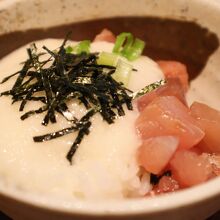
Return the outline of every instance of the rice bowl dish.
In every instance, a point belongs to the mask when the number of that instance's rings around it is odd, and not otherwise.
[[[121,201],[125,204],[130,203],[135,209],[135,201],[144,202],[138,199],[142,197],[148,205],[152,198],[148,197],[166,192],[170,192],[192,186],[205,181],[219,174],[218,161],[218,151],[214,152],[217,157],[206,155],[200,157],[204,163],[206,176],[200,176],[200,180],[192,181],[188,186],[173,169],[179,170],[176,155],[170,164],[172,170],[163,167],[161,168],[149,168],[149,164],[140,160],[138,152],[146,142],[145,138],[149,139],[148,144],[155,144],[155,137],[151,137],[142,131],[138,124],[137,119],[141,113],[150,114],[148,110],[144,110],[146,106],[141,110],[142,101],[133,102],[133,111],[124,108],[125,116],[119,117],[113,124],[103,123],[102,115],[96,114],[91,118],[91,125],[89,134],[84,137],[71,159],[66,156],[77,137],[77,133],[70,134],[49,141],[43,140],[41,144],[33,141],[34,137],[42,137],[46,134],[51,134],[66,128],[70,125],[59,113],[55,115],[57,123],[50,123],[46,126],[42,126],[43,115],[36,114],[23,121],[19,119],[24,113],[40,107],[39,102],[29,102],[25,107],[25,112],[19,112],[20,104],[16,103],[11,106],[11,100],[3,95],[0,100],[5,107],[1,109],[2,123],[5,124],[4,131],[1,135],[1,143],[2,147],[0,172],[2,180],[1,185],[9,190],[18,190],[29,201],[27,194],[32,193],[32,201],[46,205],[49,201],[39,199],[43,194],[53,204],[50,211],[60,203],[64,207],[71,207],[71,200],[83,208],[83,202],[95,201],[100,205],[104,199],[106,204],[113,202],[117,203]],[[162,81],[166,75],[161,65],[147,57],[142,56],[134,61],[129,62],[133,69],[129,82],[126,86],[129,90],[138,92],[147,85]],[[207,94],[203,95],[195,89],[199,85],[193,82],[187,94],[187,102],[191,105],[196,99],[200,103],[192,106],[191,111],[196,120],[200,120],[202,114],[197,110],[201,108],[206,109],[205,103],[218,110],[219,105],[215,102],[217,93],[213,90],[211,100]],[[1,60],[1,69],[4,74],[1,79],[21,69],[21,62],[28,58],[25,49],[31,45],[28,44],[10,54]],[[101,42],[93,42],[91,46],[91,52],[102,52],[111,53],[115,43]],[[61,45],[63,40],[48,39],[36,42],[37,48],[41,49],[43,45],[52,50],[56,50]],[[76,118],[80,119],[88,111],[77,102],[71,101],[68,106]],[[176,153],[180,141],[184,149],[184,147],[179,137],[173,139],[173,134],[164,133],[165,139]],[[177,198],[193,193],[194,187],[192,189],[182,190],[175,195],[164,195],[169,200],[169,196]],[[11,79],[1,85],[1,93],[13,87],[14,81]],[[199,148],[206,149],[202,153],[212,154],[215,149],[210,148],[203,144]],[[174,184],[166,191],[164,187],[160,188],[163,182],[167,188],[167,180]],[[203,134],[199,130],[205,131],[201,120],[198,126],[201,140]],[[152,174],[158,177],[156,183],[152,184]],[[171,179],[173,173],[178,180],[178,184]],[[101,212],[106,209],[104,203],[97,212]],[[218,179],[210,180],[210,185],[217,183]],[[157,102],[161,104],[165,98],[157,98]],[[203,190],[207,187],[202,185],[195,188]],[[196,150],[191,158],[201,153]],[[87,211],[96,213],[91,206]],[[79,42],[68,42],[73,46]],[[179,153],[178,158],[184,158]],[[112,210],[117,208],[112,204]],[[147,72],[149,77],[144,77]],[[11,126],[16,120],[16,125]],[[156,96],[160,93],[156,91]],[[13,57],[19,57],[19,63],[17,58]]]
[[[66,194],[70,196],[76,195],[87,198],[103,198],[107,197],[118,198],[123,197],[123,193],[134,193],[138,194],[137,190],[140,183],[137,178],[138,166],[134,157],[139,140],[135,133],[134,126],[134,121],[137,116],[137,110],[126,112],[126,117],[121,119],[116,123],[110,126],[101,122],[101,118],[97,116],[93,119],[93,123],[92,132],[82,144],[73,162],[73,166],[69,165],[65,158],[66,147],[71,146],[72,135],[65,139],[63,138],[57,142],[50,142],[44,143],[42,147],[36,144],[32,153],[30,147],[33,143],[32,137],[38,134],[47,133],[52,129],[54,130],[66,127],[69,124],[62,119],[58,118],[60,125],[53,126],[46,128],[39,124],[38,128],[31,125],[38,124],[40,115],[32,119],[26,124],[17,124],[15,130],[20,132],[13,132],[11,127],[5,128],[6,133],[11,133],[16,136],[5,135],[5,141],[2,137],[2,145],[6,146],[2,149],[1,172],[4,177],[7,184],[10,184],[10,179],[15,177],[18,181],[18,188],[25,188],[29,190],[37,189],[42,193],[47,193],[51,192],[62,196]],[[152,83],[163,78],[163,74],[154,62],[144,57],[134,63],[134,68],[140,69],[139,73],[134,72],[132,82],[129,88],[135,91],[141,89],[144,85]],[[17,60],[17,59],[10,56],[19,57],[25,57],[20,60],[25,60],[26,53],[25,49],[27,45],[15,52],[4,59],[1,66],[3,70],[8,68],[10,60]],[[101,48],[107,52],[112,50],[113,44],[101,42],[92,44],[92,49],[96,52]],[[15,118],[20,118],[19,114],[11,118],[12,112],[19,106],[15,106],[15,109],[8,115],[8,108],[2,108],[2,114],[7,114],[8,118],[4,117],[2,123],[10,125]],[[38,47],[45,44],[51,48],[57,48],[62,41],[52,40],[47,40],[37,43]],[[83,110],[81,106],[79,108],[77,103],[72,103],[72,108],[76,117],[80,117],[85,113],[86,109]],[[9,140],[15,140],[13,145],[16,152],[12,152],[12,143],[7,147],[5,143],[9,143]],[[147,66],[150,76],[146,78],[143,64]],[[7,165],[11,166],[6,175],[5,170]],[[16,72],[17,62],[15,61],[15,69],[9,71]],[[17,139],[19,137],[25,141],[23,143]],[[103,183],[108,179],[109,186]],[[31,180],[29,187],[26,180]],[[27,135],[27,139],[23,138],[25,133]],[[69,179],[70,172],[73,179]],[[10,105],[10,103],[4,104],[1,105]],[[32,103],[29,108],[33,108]],[[145,81],[139,80],[145,78]],[[125,134],[126,138],[122,138]],[[22,147],[18,147],[21,143]],[[35,174],[33,177],[33,169]],[[109,187],[110,191],[106,191]],[[7,89],[2,88],[2,91]],[[30,164],[34,165],[31,168]],[[34,102],[34,109],[36,107]],[[5,155],[8,154],[9,158]]]

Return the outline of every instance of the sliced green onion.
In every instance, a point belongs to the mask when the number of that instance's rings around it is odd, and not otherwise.
[[[78,43],[78,44],[73,47],[69,46],[66,49],[66,53],[72,53],[81,54],[82,52],[89,53],[90,51],[90,46],[91,42],[89,40],[85,40]]]
[[[145,42],[139,39],[135,39],[134,43],[133,43],[132,47],[129,47],[122,53],[124,57],[125,56],[128,60],[132,60],[130,61],[137,59],[142,53],[145,46]]]
[[[130,78],[131,73],[133,68],[132,65],[127,62],[127,60],[119,55],[112,53],[103,52],[101,53],[100,54],[96,64],[101,65],[107,65],[116,67],[116,69],[112,76],[116,81],[121,82],[125,85],[127,86],[128,83]]]
[[[111,53],[106,52],[102,52],[99,54],[99,58],[97,60],[97,64],[100,65],[105,65],[112,66],[116,67],[117,64],[119,59],[121,59],[123,58],[119,55]]]
[[[130,33],[123,32],[122,34],[121,32],[121,34],[117,36],[115,44],[113,49],[113,53],[121,53],[123,49],[126,48],[130,47],[132,45],[133,41],[133,35]],[[123,47],[124,44],[124,48]]]
[[[137,38],[135,40],[131,33],[128,33],[124,32],[117,36],[116,41],[116,42],[113,49],[113,53],[119,54],[125,57],[129,60],[131,61],[137,59],[142,53],[145,46],[145,42]]]
[[[133,68],[131,64],[128,63],[123,60],[119,59],[114,74],[112,74],[112,76],[116,81],[121,82],[126,86],[127,86],[130,79],[131,73]]]

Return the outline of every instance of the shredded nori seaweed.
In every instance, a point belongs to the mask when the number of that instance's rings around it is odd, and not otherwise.
[[[24,62],[21,70],[3,79],[1,83],[4,83],[16,75],[17,77],[13,86],[9,91],[2,92],[0,96],[11,96],[12,100],[12,104],[21,101],[19,111],[23,112],[27,103],[31,101],[39,102],[43,105],[38,109],[26,112],[21,116],[21,120],[24,120],[35,114],[45,113],[42,123],[45,127],[50,123],[56,123],[56,114],[59,113],[72,124],[70,127],[45,135],[33,137],[34,142],[42,142],[51,140],[74,132],[79,132],[66,157],[71,164],[73,156],[85,135],[89,135],[89,129],[91,125],[91,118],[94,114],[98,113],[102,116],[103,120],[110,124],[114,122],[117,117],[125,115],[124,108],[124,103],[128,110],[133,110],[132,104],[132,100],[160,86],[164,81],[157,82],[146,87],[139,92],[135,93],[125,88],[123,84],[114,80],[112,75],[115,71],[115,66],[97,65],[98,53],[87,53],[73,54],[68,52],[65,47],[68,37],[68,35],[64,40],[58,51],[53,51],[44,46],[45,53],[38,53],[36,45],[32,44],[30,48],[27,49],[28,59]],[[70,100],[78,101],[87,108],[87,112],[80,120],[75,118],[69,109],[68,104]],[[48,54],[49,58],[42,60],[44,54]]]

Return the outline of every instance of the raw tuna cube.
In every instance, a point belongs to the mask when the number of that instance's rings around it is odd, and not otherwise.
[[[178,146],[179,142],[178,138],[173,136],[160,136],[158,137],[150,138],[143,141],[143,142],[138,152],[138,158],[139,164],[143,167],[149,172],[154,174],[158,174],[162,172],[162,171],[166,166],[176,150]]]
[[[94,41],[95,42],[101,41],[105,41],[114,43],[116,39],[114,34],[109,30],[107,29],[103,29],[99,34],[95,36]]]
[[[200,142],[204,136],[203,130],[196,125],[197,121],[191,116],[188,108],[183,104],[174,96],[165,96],[163,97],[159,97],[155,99],[142,111],[137,119],[136,124],[137,129],[142,139],[146,139],[152,137],[161,136],[165,136],[169,135],[179,137],[179,147],[177,148],[184,149],[188,149],[194,146]]]
[[[163,176],[160,180],[158,186],[158,191],[161,192],[173,192],[179,189],[179,185],[177,181],[171,177],[169,176]]]
[[[174,177],[182,187],[187,187],[202,183],[209,179],[211,177],[212,173],[212,167],[209,161],[208,154],[205,154],[199,155],[194,152],[187,150],[183,150],[181,151],[177,151],[174,156],[170,162],[170,165],[171,171]]]
[[[141,111],[143,111],[145,107],[157,97],[164,96],[174,96],[180,100],[184,105],[188,105],[186,103],[185,94],[182,85],[179,80],[178,78],[171,78],[169,79],[168,79],[166,84],[162,86],[157,89],[150,92],[139,98],[137,101],[138,110]]]
[[[205,136],[201,143],[199,143],[199,147],[203,150],[207,152],[220,153],[220,137],[219,139],[220,131],[220,111],[218,111],[204,104],[196,102],[195,102],[190,106],[191,111],[191,115],[196,118],[196,119],[199,123],[200,127],[205,131]]]
[[[185,65],[179,62],[175,61],[157,61],[158,64],[162,70],[165,76],[165,78],[179,78],[180,82],[181,82],[183,87],[185,91],[187,91],[189,86],[188,83],[188,74],[187,69]]]

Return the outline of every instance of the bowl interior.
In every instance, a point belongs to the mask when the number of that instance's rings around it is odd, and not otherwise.
[[[33,28],[45,28],[69,23],[101,18],[106,18],[118,16],[155,16],[166,17],[196,21],[203,26],[207,27],[220,37],[220,30],[219,26],[220,18],[219,14],[220,10],[220,2],[216,0],[211,1],[205,0],[170,0],[168,5],[166,1],[143,0],[133,1],[128,0],[120,1],[115,0],[105,1],[93,0],[94,1],[84,0],[80,1],[74,0],[65,0],[61,1],[57,0],[38,1],[20,0],[12,1],[0,1],[0,34],[3,34],[14,31],[22,31]],[[37,206],[46,207],[47,209],[63,211],[71,213],[103,214],[109,213],[114,214],[122,214],[149,213],[177,208],[183,206],[192,206],[192,204],[198,204],[203,201],[207,201],[212,198],[220,196],[220,179],[217,178],[204,184],[170,195],[165,195],[147,199],[131,199],[124,201],[114,201],[100,202],[72,200],[63,200],[59,198],[48,198],[45,196],[27,192],[22,192],[17,189],[11,188],[6,188],[0,181],[0,193],[4,197],[10,198]],[[220,109],[219,95],[220,85],[220,76],[217,71],[220,67],[220,51],[219,49],[210,57],[209,61],[199,76],[191,81],[191,91],[198,89],[197,95],[200,101],[205,102],[216,108]],[[0,203],[4,208],[4,199]],[[129,5],[129,7],[124,7],[124,5]]]

